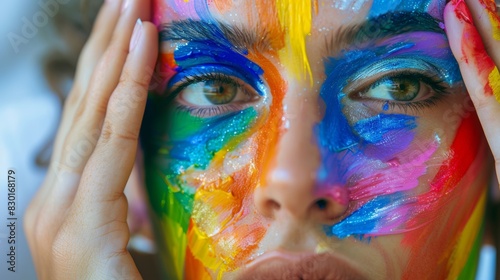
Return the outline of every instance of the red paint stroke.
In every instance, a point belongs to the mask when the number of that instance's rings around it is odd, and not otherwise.
[[[489,76],[496,66],[494,62],[487,53],[484,44],[480,35],[472,20],[471,13],[464,0],[451,1],[455,6],[455,13],[458,19],[465,23],[462,38],[462,52],[467,64],[471,63],[474,66],[480,80],[481,84],[484,84],[484,93],[488,96],[492,96],[494,92],[489,80]]]
[[[482,149],[484,140],[483,133],[477,115],[474,114],[462,120],[449,151],[449,157],[442,165],[430,185],[430,191],[418,197],[418,203],[424,208],[408,223],[416,225],[427,224],[418,230],[412,231],[405,234],[402,243],[417,250],[412,250],[403,279],[408,279],[427,271],[429,266],[434,267],[433,276],[437,279],[445,279],[448,274],[448,259],[451,255],[456,244],[459,232],[464,228],[468,218],[468,214],[472,213],[478,197],[481,189],[464,178],[469,171],[469,177],[474,170],[477,175],[479,171],[474,169],[474,164],[480,164],[484,158]],[[447,213],[446,209],[454,206],[459,208]],[[462,184],[457,190],[458,183]],[[441,227],[435,227],[441,223]],[[471,189],[474,185],[476,189]]]

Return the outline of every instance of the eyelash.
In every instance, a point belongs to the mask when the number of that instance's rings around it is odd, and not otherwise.
[[[202,82],[209,81],[216,81],[224,83],[229,85],[234,86],[238,89],[242,89],[243,93],[247,95],[250,95],[245,85],[243,85],[230,76],[220,73],[201,73],[199,74],[195,74],[191,76],[186,76],[182,81],[178,82],[179,86],[174,89],[170,94],[173,99],[177,98],[178,94],[184,89],[190,85]],[[211,117],[224,114],[230,112],[240,111],[246,108],[245,104],[234,104],[216,105],[209,107],[195,107],[177,103],[176,105],[176,109],[181,111],[186,112],[194,116],[201,117]]]
[[[398,73],[393,73],[379,77],[376,81],[361,89],[356,91],[355,96],[350,98],[361,100],[362,99],[372,102],[382,103],[388,106],[390,110],[398,109],[406,113],[411,112],[418,113],[425,109],[433,106],[439,103],[443,99],[445,95],[449,94],[450,87],[438,74],[430,74],[406,70]],[[432,96],[424,100],[412,102],[402,102],[387,100],[379,100],[360,97],[361,93],[366,90],[376,82],[385,78],[398,78],[401,77],[413,77],[422,83],[429,86],[434,93]]]
[[[402,102],[387,100],[377,100],[368,98],[364,98],[360,96],[362,92],[369,88],[374,83],[371,83],[354,94],[353,99],[364,100],[372,102],[382,103],[391,110],[397,109],[407,113],[411,112],[418,113],[425,109],[433,106],[439,103],[445,95],[449,94],[449,86],[439,75],[417,72],[407,70],[397,73],[393,73],[379,77],[376,81],[386,78],[411,77],[416,79],[420,82],[430,87],[435,94],[424,100],[412,102]],[[177,84],[181,84],[173,90],[170,94],[174,100],[182,90],[190,85],[211,80],[225,83],[234,86],[238,89],[243,89],[244,94],[250,95],[245,85],[243,85],[230,76],[220,73],[201,73],[186,77]],[[177,103],[175,108],[199,117],[210,117],[236,111],[244,110],[246,104],[235,104],[215,105],[211,107],[200,108]]]

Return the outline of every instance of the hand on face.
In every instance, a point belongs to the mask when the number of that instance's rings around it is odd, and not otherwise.
[[[500,60],[500,17],[494,0],[454,0],[449,3],[445,10],[445,20],[446,30],[453,53],[459,63],[464,82],[475,107],[495,160],[496,177],[500,179],[500,128],[498,124],[500,117],[500,76],[499,72]]]
[[[149,22],[149,2],[133,0],[123,1],[117,0],[104,3],[94,27],[92,34],[81,55],[73,88],[66,103],[56,141],[50,169],[42,186],[26,212],[25,229],[39,279],[66,279],[87,277],[98,279],[138,279],[140,275],[126,247],[129,240],[129,229],[127,225],[127,200],[123,192],[134,163],[138,135],[146,100],[148,88],[157,54],[157,34],[155,26]],[[139,23],[138,18],[145,20]]]

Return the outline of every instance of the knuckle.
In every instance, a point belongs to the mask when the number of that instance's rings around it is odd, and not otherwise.
[[[124,128],[119,129],[119,128],[109,120],[105,120],[103,124],[102,130],[101,133],[101,140],[105,142],[108,142],[116,140],[117,141],[137,141],[138,139],[138,132],[132,131],[130,129]]]
[[[103,56],[103,59],[104,65],[109,65],[115,60],[118,58],[127,56],[129,52],[128,51],[128,46],[126,47],[122,46],[118,44],[111,44],[106,50]]]
[[[482,86],[477,86],[471,93],[469,90],[469,94],[472,101],[476,110],[476,111],[480,111],[485,108],[491,106],[491,100],[484,94],[485,90]]]
[[[149,80],[148,76],[146,76],[138,77],[130,72],[130,70],[125,69],[119,80],[119,84],[134,91],[144,91],[148,89],[149,85]]]

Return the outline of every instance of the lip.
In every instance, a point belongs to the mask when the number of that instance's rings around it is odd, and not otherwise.
[[[334,280],[355,279],[366,279],[360,272],[355,269],[348,263],[344,260],[332,254],[327,253],[319,254],[297,254],[285,253],[276,251],[265,254],[254,261],[247,265],[238,278],[239,279],[295,279],[330,279]]]

